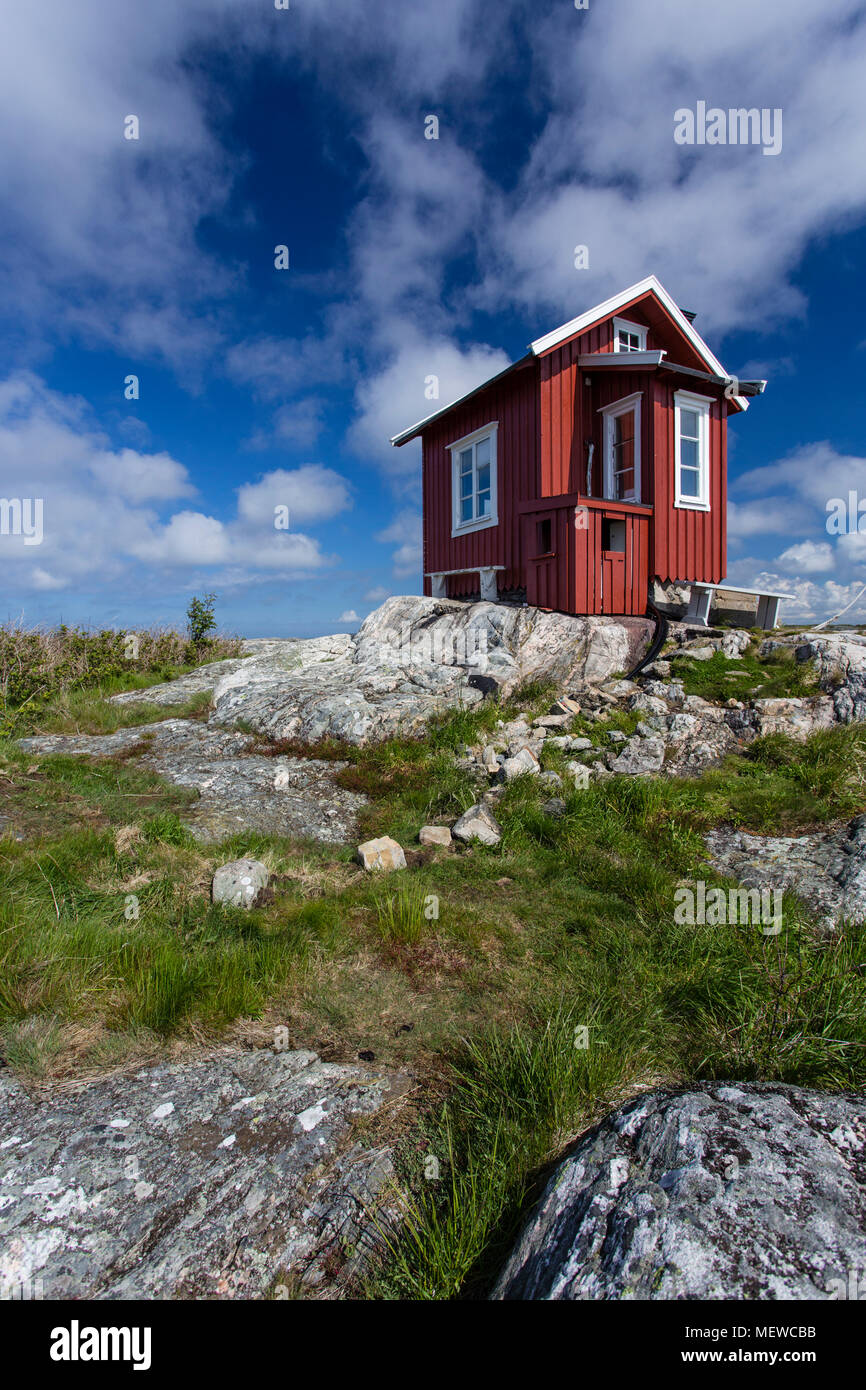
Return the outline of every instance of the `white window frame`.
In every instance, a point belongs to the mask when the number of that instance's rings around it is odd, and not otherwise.
[[[625,354],[638,351],[647,351],[647,338],[648,330],[646,326],[617,317],[613,318],[613,336],[614,352],[620,352]],[[638,335],[640,345],[636,348],[621,347],[619,343],[619,330]]]
[[[686,391],[676,391],[674,395],[674,456],[675,508],[709,512],[711,508],[710,497],[710,433],[712,398]],[[681,413],[683,409],[696,412],[698,416],[699,446],[698,456],[699,468],[698,476],[699,494],[695,497],[683,494],[681,490]]]
[[[452,538],[498,525],[498,421],[493,421],[447,446],[451,453]],[[469,447],[473,448],[473,478],[477,474],[476,453],[477,445],[486,438],[490,438],[490,515],[465,522],[460,521],[460,491],[459,487],[460,453]],[[473,498],[477,489],[473,487]]]
[[[605,500],[641,504],[641,486],[642,482],[641,453],[642,415],[641,407],[643,392],[638,392],[601,408],[599,412],[603,418],[603,487]],[[615,418],[634,410],[635,420],[635,457],[634,461],[635,483],[635,497],[628,499],[615,499],[613,489],[613,432],[612,425]]]

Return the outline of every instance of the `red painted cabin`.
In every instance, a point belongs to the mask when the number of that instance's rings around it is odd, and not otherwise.
[[[726,573],[726,430],[728,413],[747,410],[747,397],[761,393],[765,383],[730,379],[703,339],[653,275],[532,343],[527,356],[469,394],[394,437],[394,446],[422,438],[424,593],[457,598],[501,597],[574,614],[644,614],[652,580],[719,583]]]

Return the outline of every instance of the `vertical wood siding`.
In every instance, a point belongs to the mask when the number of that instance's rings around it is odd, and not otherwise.
[[[710,512],[675,507],[675,441],[674,392],[684,388],[704,395],[701,385],[676,385],[668,379],[656,379],[654,387],[654,419],[656,455],[654,499],[654,539],[652,563],[653,574],[663,581],[695,581],[720,582],[726,575],[726,471],[726,402],[722,399],[713,399],[710,416]]]
[[[537,495],[539,442],[538,407],[538,363],[532,362],[445,416],[425,431],[423,442],[424,573],[455,570],[463,566],[505,565],[505,570],[497,575],[498,587],[504,591],[525,586],[522,552],[521,522],[515,504]],[[497,458],[498,525],[452,539],[452,464],[448,445],[493,421],[498,421]],[[455,597],[471,594],[480,588],[477,572],[448,578],[448,595]],[[424,593],[431,593],[430,580],[424,579]]]

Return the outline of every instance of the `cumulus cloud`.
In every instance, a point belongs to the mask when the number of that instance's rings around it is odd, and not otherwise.
[[[835,561],[833,549],[829,543],[805,541],[788,548],[777,557],[776,563],[781,569],[794,573],[816,573],[828,571],[834,567]]]
[[[305,524],[329,520],[352,506],[351,488],[346,479],[334,470],[320,465],[306,465],[293,470],[276,469],[263,475],[257,482],[244,484],[238,490],[238,517],[242,522],[258,527],[274,525],[275,508],[286,506],[289,513],[289,529]]]
[[[403,344],[382,371],[359,383],[356,395],[359,414],[349,433],[350,444],[359,454],[376,461],[393,477],[419,476],[420,448],[417,442],[395,449],[389,443],[390,437],[457,399],[509,365],[509,358],[500,350],[483,345],[475,345],[462,349],[444,340],[425,341],[419,338]],[[435,390],[436,395],[432,397],[427,393]]]
[[[359,616],[352,608],[343,612],[340,616],[338,620],[341,624],[346,623],[354,623],[360,621]]]
[[[0,473],[6,498],[40,500],[43,517],[41,544],[29,544],[24,534],[0,535],[0,554],[10,589],[46,591],[90,585],[135,587],[142,575],[182,574],[218,568],[241,584],[251,575],[312,574],[334,561],[314,538],[296,529],[287,532],[274,527],[273,498],[288,504],[300,525],[325,520],[351,505],[349,486],[339,474],[318,465],[264,476],[239,488],[237,512],[229,521],[191,507],[171,510],[177,500],[197,495],[184,465],[166,453],[143,454],[127,447],[115,451],[93,421],[84,401],[54,392],[32,373],[19,373],[0,383]]]
[[[397,548],[392,557],[395,577],[405,577],[411,575],[418,575],[422,567],[422,521],[420,513],[405,508],[394,519],[390,525],[377,534],[375,539],[384,544],[396,544]]]

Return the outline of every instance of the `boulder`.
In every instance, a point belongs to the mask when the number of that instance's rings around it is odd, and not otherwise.
[[[496,1300],[825,1300],[845,1296],[850,1272],[866,1270],[866,1235],[862,1221],[866,1199],[866,1097],[827,1095],[790,1086],[712,1083],[683,1092],[655,1091],[633,1100],[584,1137],[571,1155],[556,1169],[491,1294]]]
[[[634,737],[628,741],[624,750],[610,765],[610,770],[617,775],[642,776],[660,772],[664,764],[664,742],[659,738],[648,738]]]
[[[542,808],[543,813],[555,819],[562,818],[566,813],[566,804],[561,798],[555,797],[543,803]]]
[[[415,596],[394,596],[367,617],[357,634],[259,644],[247,657],[214,664],[183,686],[180,681],[148,689],[149,702],[176,702],[202,690],[212,691],[213,723],[227,728],[241,721],[261,735],[310,743],[328,737],[359,744],[400,734],[420,734],[433,714],[456,706],[477,704],[493,691],[504,698],[526,681],[555,681],[565,686],[608,678],[615,670],[624,669],[644,650],[653,626],[644,618],[577,617],[533,608],[483,602],[474,604]],[[122,701],[138,700],[146,692],[129,692]]]
[[[419,842],[423,845],[441,846],[448,847],[452,842],[452,835],[449,827],[428,825],[421,828],[419,835]]]
[[[357,847],[357,859],[367,872],[379,871],[389,872],[406,868],[406,863],[404,851],[398,842],[387,836],[382,836],[363,843]]]
[[[501,780],[508,781],[520,776],[528,774],[536,774],[540,771],[537,757],[529,748],[524,746],[512,756],[507,757],[498,770],[498,774]]]
[[[212,899],[214,903],[250,908],[254,905],[258,893],[267,886],[270,880],[270,872],[264,864],[254,859],[240,859],[225,864],[216,871],[212,881]]]
[[[482,803],[478,803],[467,810],[452,827],[452,836],[466,843],[476,840],[485,845],[492,846],[499,844],[501,837],[501,828],[488,807]]]
[[[699,661],[706,661],[711,659],[715,654],[716,649],[711,645],[697,645],[693,646],[687,646],[676,649],[669,653],[668,661],[681,657],[685,657]]]

